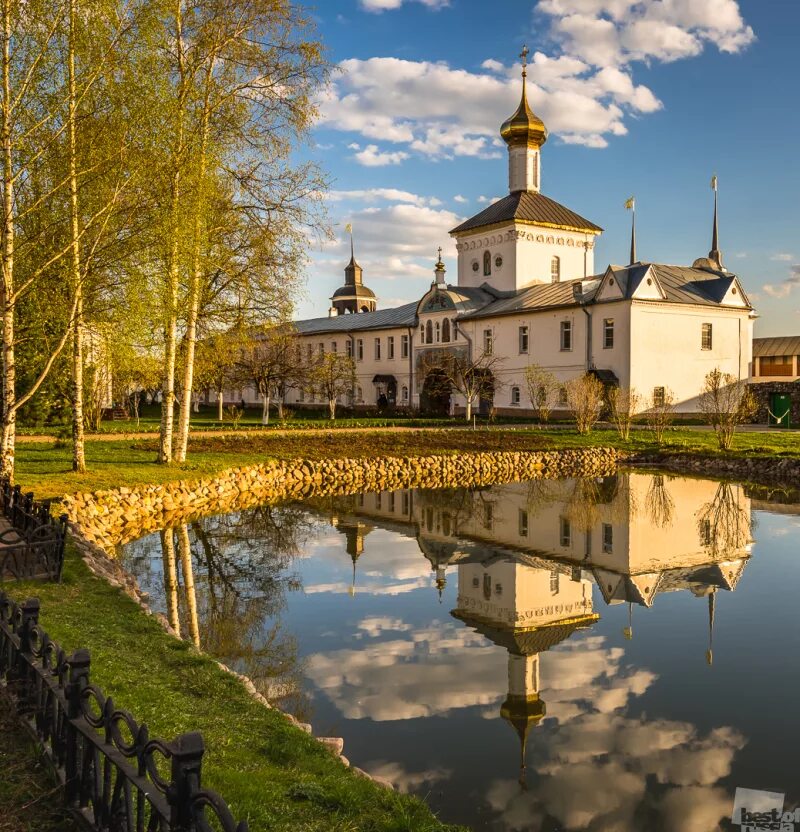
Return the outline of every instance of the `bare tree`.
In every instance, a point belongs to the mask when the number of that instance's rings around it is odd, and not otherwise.
[[[595,376],[587,373],[567,381],[566,388],[567,403],[574,416],[577,429],[580,434],[588,434],[592,429],[599,419],[604,399],[604,386]]]
[[[435,383],[460,394],[465,399],[465,418],[468,422],[472,417],[472,410],[475,402],[481,399],[493,399],[499,386],[498,371],[503,362],[501,357],[485,351],[473,356],[467,348],[434,350],[427,354],[421,363],[420,370],[421,377],[439,379]]]
[[[337,400],[342,396],[350,394],[355,386],[355,363],[352,358],[340,353],[327,352],[319,356],[310,369],[309,380],[313,386],[319,388],[323,396],[328,401],[330,419],[334,421],[336,414]]]
[[[243,346],[238,363],[241,377],[254,384],[262,400],[262,425],[268,425],[270,402],[273,397],[277,399],[281,410],[286,391],[292,386],[304,380],[304,368],[299,359],[298,341],[294,330],[289,326],[271,326],[251,330]]]
[[[608,399],[611,419],[622,439],[627,441],[630,437],[630,431],[633,418],[640,408],[642,401],[641,396],[632,388],[612,387],[608,392]]]
[[[723,373],[720,368],[716,368],[706,375],[703,388],[699,398],[699,406],[707,422],[713,428],[721,450],[727,450],[731,448],[736,430],[739,425],[750,421],[756,410],[756,402],[746,380],[741,380],[729,373]]]
[[[224,391],[239,379],[239,363],[242,352],[242,344],[239,332],[234,331],[216,334],[205,339],[197,344],[197,349],[195,374],[199,388],[213,391],[217,398],[217,420],[222,422],[224,417]]]
[[[663,443],[664,434],[674,420],[675,396],[670,388],[656,388],[651,396],[646,414],[647,425],[659,445]]]
[[[530,400],[536,412],[540,422],[546,423],[549,419],[550,413],[557,400],[560,385],[554,374],[538,364],[531,364],[525,370],[525,380]]]

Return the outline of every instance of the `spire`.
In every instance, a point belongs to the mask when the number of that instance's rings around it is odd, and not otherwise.
[[[629,610],[629,619],[628,626],[623,629],[623,634],[626,640],[633,640],[632,614],[633,605],[630,601],[628,604]]]
[[[632,215],[631,240],[629,265],[637,262],[636,247],[635,209],[635,197],[631,196],[625,203],[625,208],[631,211]]]
[[[714,261],[720,270],[723,268],[722,261],[722,255],[719,249],[718,214],[718,180],[716,174],[711,178],[711,187],[714,192],[714,212],[712,238],[712,245],[708,256],[710,260]]]
[[[709,645],[706,654],[706,661],[710,667],[713,663],[713,634],[715,611],[715,600],[716,592],[712,591],[708,597],[709,632]]]

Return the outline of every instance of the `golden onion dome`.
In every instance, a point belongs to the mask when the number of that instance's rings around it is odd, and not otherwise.
[[[528,103],[526,85],[526,74],[525,64],[523,64],[523,85],[520,105],[514,114],[502,124],[500,133],[505,142],[510,146],[520,146],[539,147],[547,141],[548,131],[542,120],[533,112]]]

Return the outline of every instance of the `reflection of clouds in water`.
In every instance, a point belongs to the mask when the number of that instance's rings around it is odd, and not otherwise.
[[[387,780],[392,783],[398,791],[405,793],[417,790],[424,785],[432,785],[447,779],[451,774],[450,770],[442,768],[431,769],[415,772],[406,771],[399,763],[380,760],[364,763],[363,768],[370,774]]]
[[[417,718],[445,714],[455,709],[484,705],[498,705],[505,693],[503,687],[506,674],[506,654],[488,643],[480,634],[450,622],[433,622],[428,628],[409,631],[406,638],[368,643],[356,650],[345,649],[309,656],[307,663],[307,675],[316,686],[325,691],[346,719],[366,718],[382,721]]]
[[[372,616],[364,619],[357,624],[358,629],[362,631],[371,637],[376,637],[383,632],[406,632],[411,630],[411,626],[398,618]]]
[[[538,830],[545,816],[553,816],[568,830],[629,832],[640,827],[637,815],[646,794],[648,777],[668,788],[663,797],[650,799],[667,832],[714,832],[722,818],[730,816],[732,798],[714,785],[729,774],[735,753],[744,746],[744,738],[732,728],[720,727],[701,737],[694,725],[685,722],[626,717],[622,711],[632,699],[643,694],[657,678],[651,673],[622,665],[623,650],[616,648],[602,649],[605,638],[595,636],[575,640],[542,656],[543,694],[549,713],[559,723],[558,730],[539,733],[532,738],[545,761],[536,766],[537,777],[530,792],[523,792],[513,780],[492,781],[486,796],[491,807],[501,815],[504,830]]]
[[[355,591],[360,594],[371,595],[386,595],[390,596],[402,594],[424,588],[429,588],[434,585],[431,577],[427,576],[413,581],[400,582],[388,585],[383,585],[359,579],[356,583]],[[338,582],[322,583],[307,585],[303,587],[305,594],[318,594],[322,593],[339,594],[348,594],[351,590],[351,582],[339,581]]]

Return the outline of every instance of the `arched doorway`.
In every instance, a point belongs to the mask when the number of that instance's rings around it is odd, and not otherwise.
[[[423,414],[442,416],[450,415],[451,386],[444,372],[439,369],[432,369],[426,374],[420,398],[420,408]]]

